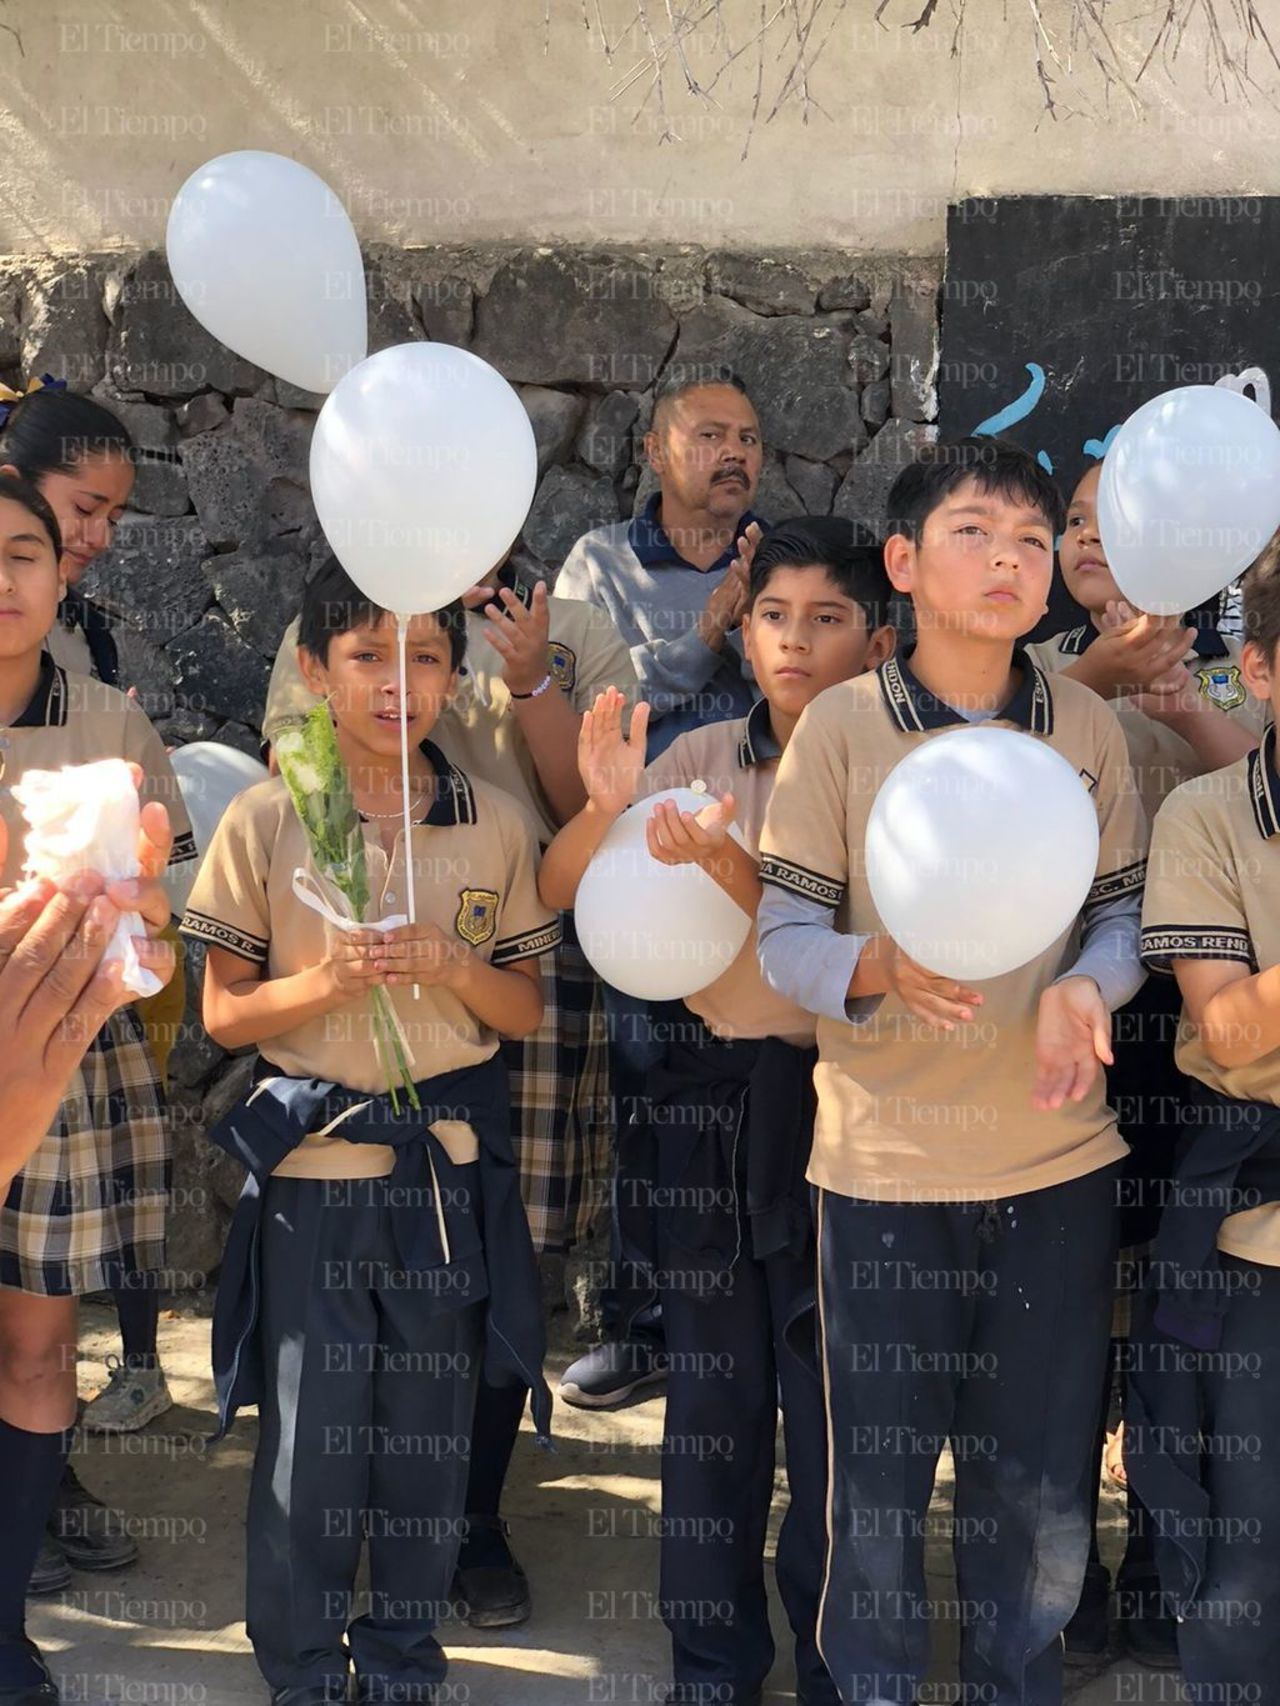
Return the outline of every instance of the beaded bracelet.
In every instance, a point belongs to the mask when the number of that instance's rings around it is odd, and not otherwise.
[[[511,693],[510,697],[515,700],[525,700],[537,698],[546,692],[552,685],[552,676],[549,672],[536,687],[527,693]]]

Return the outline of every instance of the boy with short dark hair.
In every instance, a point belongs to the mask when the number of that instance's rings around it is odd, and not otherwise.
[[[1125,1455],[1130,1480],[1154,1518],[1161,1582],[1177,1614],[1178,1647],[1188,1692],[1195,1702],[1274,1699],[1280,1612],[1280,1341],[1280,806],[1274,720],[1259,747],[1223,770],[1188,781],[1171,794],[1154,823],[1141,946],[1148,967],[1175,976],[1183,1004],[1176,1062],[1195,1085],[1173,1183],[1153,1249],[1150,1290],[1132,1344]],[[1257,705],[1280,711],[1280,542],[1276,539],[1245,578],[1242,676]]]
[[[912,1703],[927,1673],[930,1609],[924,1572],[924,1527],[939,1454],[950,1438],[956,1467],[955,1551],[962,1619],[960,1683],[989,1706],[1047,1706],[1061,1698],[1061,1632],[1075,1605],[1085,1564],[1094,1413],[1109,1336],[1116,1168],[1125,1148],[1104,1098],[1100,1066],[1110,1059],[1110,1015],[1141,983],[1136,941],[1146,835],[1118,723],[1100,698],[1075,683],[1046,677],[1017,645],[1045,611],[1061,503],[1050,479],[1025,452],[993,439],[932,446],[899,476],[890,494],[886,571],[915,609],[915,649],[813,700],[783,756],[761,843],[764,893],[757,922],[765,978],[818,1016],[817,1117],[808,1179],[818,1187],[819,1313],[831,1442],[827,1569],[819,1625],[820,1648],[844,1701]],[[1101,852],[1079,925],[1027,965],[973,989],[912,962],[879,926],[862,858],[867,820],[883,779],[918,744],[975,721],[1020,728],[1052,745],[1080,775],[1097,808]]]
[[[228,1048],[259,1047],[256,1086],[211,1135],[251,1168],[224,1259],[214,1330],[215,1373],[224,1428],[238,1405],[258,1400],[261,1425],[248,1511],[248,1632],[277,1706],[311,1706],[347,1698],[349,1649],[361,1702],[434,1700],[446,1665],[433,1628],[447,1606],[462,1525],[471,1421],[482,1346],[488,1376],[533,1387],[535,1420],[545,1432],[550,1401],[541,1374],[541,1313],[532,1251],[517,1188],[498,1038],[536,1028],[543,1009],[535,957],[555,945],[560,929],[535,892],[536,833],[514,800],[451,764],[429,738],[462,661],[465,622],[460,604],[410,621],[405,698],[401,703],[395,619],[363,597],[332,558],[308,586],[300,628],[303,668],[313,694],[327,699],[360,828],[373,917],[404,914],[413,883],[417,923],[346,931],[306,902],[325,890],[285,779],[277,776],[238,795],[219,826],[191,895],[182,930],[207,944],[203,1018],[212,1037]],[[370,1001],[380,989],[393,1007],[421,1107],[393,1100]],[[402,718],[408,724],[412,833],[405,848],[400,752]],[[370,1608],[349,1622],[363,1539],[369,1543]],[[328,784],[297,766],[292,784],[320,794]]]
[[[799,1697],[811,1706],[836,1706],[838,1696],[815,1645],[816,1616],[821,1580],[826,1449],[820,1386],[811,1359],[787,1332],[813,1343],[813,1233],[805,1171],[812,1128],[813,1017],[765,985],[751,935],[730,967],[708,987],[687,997],[651,1083],[657,1149],[661,1296],[670,1364],[664,1445],[660,1601],[673,1645],[674,1702],[745,1706],[756,1701],[773,1659],[763,1564],[780,1388],[791,1498],[776,1549],[777,1582],[795,1637]],[[779,759],[806,704],[824,688],[881,661],[892,650],[888,588],[878,548],[857,547],[849,522],[804,516],[764,535],[751,566],[742,642],[764,696],[746,717],[686,732],[644,769],[646,707],[638,707],[625,742],[620,695],[603,696],[584,724],[579,759],[590,802],[549,847],[539,882],[545,900],[567,907],[594,849],[635,795],[698,783],[708,790],[709,809],[693,817],[661,802],[648,824],[650,850],[663,863],[697,863],[751,915],[760,899],[756,848]],[[726,834],[736,816],[745,846]],[[708,1437],[721,1442],[713,1453],[699,1447]]]

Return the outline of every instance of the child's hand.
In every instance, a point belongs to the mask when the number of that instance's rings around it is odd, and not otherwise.
[[[632,803],[645,762],[645,745],[650,707],[642,700],[632,711],[628,736],[624,738],[622,724],[623,695],[616,688],[610,687],[597,696],[594,706],[582,715],[578,741],[578,768],[590,802],[603,811],[617,816]]]
[[[528,695],[544,681],[548,673],[549,610],[545,582],[534,585],[531,604],[528,608],[508,587],[499,589],[498,596],[503,608],[491,602],[484,611],[489,624],[485,637],[503,659],[502,678],[512,694]]]
[[[382,933],[374,931],[335,932],[331,932],[328,955],[322,965],[335,999],[346,1002],[368,993],[387,980],[376,960],[374,952],[382,942]]]
[[[945,1031],[953,1031],[958,1023],[971,1021],[975,1010],[983,1001],[982,995],[953,979],[929,971],[909,957],[887,934],[872,937],[860,957],[856,981],[869,980],[868,993],[878,988],[896,995],[906,1008],[918,1018]]]
[[[658,801],[646,824],[646,837],[649,854],[657,861],[672,866],[687,864],[705,866],[712,862],[724,846],[735,811],[733,794],[727,794],[695,813],[679,810],[673,800]]]
[[[1099,635],[1086,652],[1091,676],[1100,690],[1108,689],[1114,694],[1171,690],[1179,687],[1183,660],[1194,641],[1197,630],[1184,626],[1180,617],[1163,617],[1135,611],[1124,601],[1110,601],[1102,617]]]
[[[1108,1066],[1113,1062],[1110,1013],[1093,978],[1072,975],[1050,986],[1040,997],[1036,1034],[1037,1075],[1032,1094],[1032,1106],[1039,1111],[1056,1111],[1068,1101],[1080,1102],[1094,1084],[1100,1063]]]
[[[471,949],[463,942],[447,935],[436,925],[411,924],[383,933],[381,948],[374,951],[373,959],[386,984],[393,986],[415,984],[430,987],[448,987],[458,982],[465,973],[472,959]]]

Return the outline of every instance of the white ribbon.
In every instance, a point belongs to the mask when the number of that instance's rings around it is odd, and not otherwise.
[[[410,922],[405,914],[389,914],[378,920],[362,921],[353,919],[349,913],[339,913],[328,901],[313,874],[304,867],[295,867],[292,878],[292,887],[296,898],[335,927],[345,932],[359,930],[390,931]],[[392,1025],[408,1060],[412,1063],[415,1055],[393,1001],[383,990],[384,999],[381,1009]],[[349,905],[343,895],[343,903]]]
[[[346,932],[359,930],[390,931],[409,923],[408,915],[401,913],[389,914],[377,920],[363,921],[354,919],[349,911],[340,913],[330,904],[315,877],[306,868],[296,867],[293,874],[292,887],[296,898],[335,927]],[[344,895],[343,904],[349,906]]]

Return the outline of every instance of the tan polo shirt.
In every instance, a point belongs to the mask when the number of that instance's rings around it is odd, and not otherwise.
[[[1125,735],[1132,769],[1149,823],[1173,789],[1202,772],[1203,764],[1186,739],[1137,708],[1128,698],[1109,701]],[[1239,645],[1217,632],[1202,634],[1184,660],[1198,694],[1235,720],[1255,738],[1260,738],[1269,708],[1249,694],[1241,675]],[[1097,633],[1090,622],[1027,648],[1032,657],[1046,671],[1057,672],[1073,665],[1085,651]]]
[[[66,672],[45,651],[35,694],[21,716],[10,726],[0,728],[0,757],[3,761],[0,812],[8,828],[8,851],[0,877],[0,888],[18,882],[24,862],[25,822],[10,789],[26,771],[86,763],[114,757],[136,762],[143,772],[139,792],[142,803],[158,799],[168,810],[174,838],[169,864],[171,868],[194,861],[197,855],[188,815],[162,740],[140,707],[121,692],[91,677]]]
[[[888,1201],[985,1201],[1052,1186],[1097,1170],[1126,1153],[1100,1075],[1086,1099],[1050,1113],[1032,1109],[1039,996],[1075,960],[1080,932],[1075,924],[1031,964],[978,985],[985,998],[973,1021],[947,1034],[917,1019],[891,994],[864,1024],[818,1020],[817,1118],[809,1179],[838,1194]],[[832,908],[837,931],[867,935],[883,930],[867,884],[864,850],[867,821],[878,790],[894,766],[925,740],[943,738],[964,719],[922,687],[905,659],[891,658],[875,672],[828,689],[806,708],[780,763],[761,841],[762,880]],[[1023,675],[1011,701],[985,725],[1021,729],[1053,746],[1078,772],[1096,804],[1101,850],[1085,909],[1141,889],[1147,832],[1129,773],[1124,740],[1113,714],[1099,697],[1073,681],[1051,679],[1018,652]]]
[[[91,676],[94,674],[93,658],[84,632],[79,628],[69,628],[59,619],[45,638],[45,646],[57,664],[69,672]]]
[[[553,948],[560,937],[560,920],[542,905],[536,890],[536,836],[519,804],[499,790],[465,775],[429,742],[424,744],[442,782],[435,803],[411,833],[418,923],[434,923],[493,965],[509,965]],[[182,933],[238,954],[269,978],[287,977],[316,965],[325,955],[333,926],[295,896],[292,882],[297,868],[317,875],[284,781],[277,777],[249,788],[234,799],[216,832],[190,896]],[[357,1091],[384,1092],[388,1085],[375,1049],[371,1002],[362,996],[261,1043],[260,1054],[285,1075],[325,1077]],[[499,1038],[449,989],[406,985],[387,989],[401,1022],[415,1078],[422,1079],[485,1061],[495,1053]],[[377,825],[363,825],[372,918],[409,911],[403,829],[397,831],[390,857],[383,848]],[[391,1151],[333,1141],[313,1173],[310,1159],[296,1155],[278,1171],[322,1177],[359,1177],[390,1169]]]
[[[481,612],[467,611],[466,655],[455,693],[432,733],[439,746],[467,773],[503,789],[517,799],[538,825],[540,842],[546,846],[559,828],[536,772],[535,764],[512,708],[510,692],[502,678],[502,658],[484,636],[491,623]],[[549,597],[548,669],[556,688],[566,694],[578,714],[591,707],[597,694],[612,684],[633,704],[639,692],[630,655],[607,613],[592,603]],[[297,620],[286,631],[272,673],[262,731],[264,741],[272,741],[282,724],[304,715],[315,703],[302,678],[297,661]],[[529,590],[521,585],[517,589],[523,597]]]
[[[640,799],[672,787],[689,787],[699,781],[705,784],[709,801],[731,792],[736,802],[734,822],[752,856],[758,859],[760,838],[781,752],[771,730],[767,702],[761,699],[747,717],[709,724],[681,735],[643,772]],[[730,967],[705,989],[685,998],[685,1003],[717,1036],[728,1039],[776,1037],[801,1047],[814,1046],[816,1018],[770,988],[761,974],[754,921],[745,943]]]
[[[1280,781],[1276,773],[1276,732],[1270,727],[1260,749],[1220,771],[1187,782],[1172,794],[1155,821],[1143,916],[1143,959],[1153,970],[1169,972],[1178,960],[1196,959],[1239,963],[1255,973],[1280,963]],[[1179,1068],[1227,1097],[1280,1104],[1280,1050],[1274,1050],[1247,1066],[1221,1067],[1212,1061],[1184,1010],[1175,1054]],[[1227,1253],[1267,1265],[1280,1265],[1280,1204],[1266,1204],[1228,1217],[1220,1231],[1219,1248]]]

